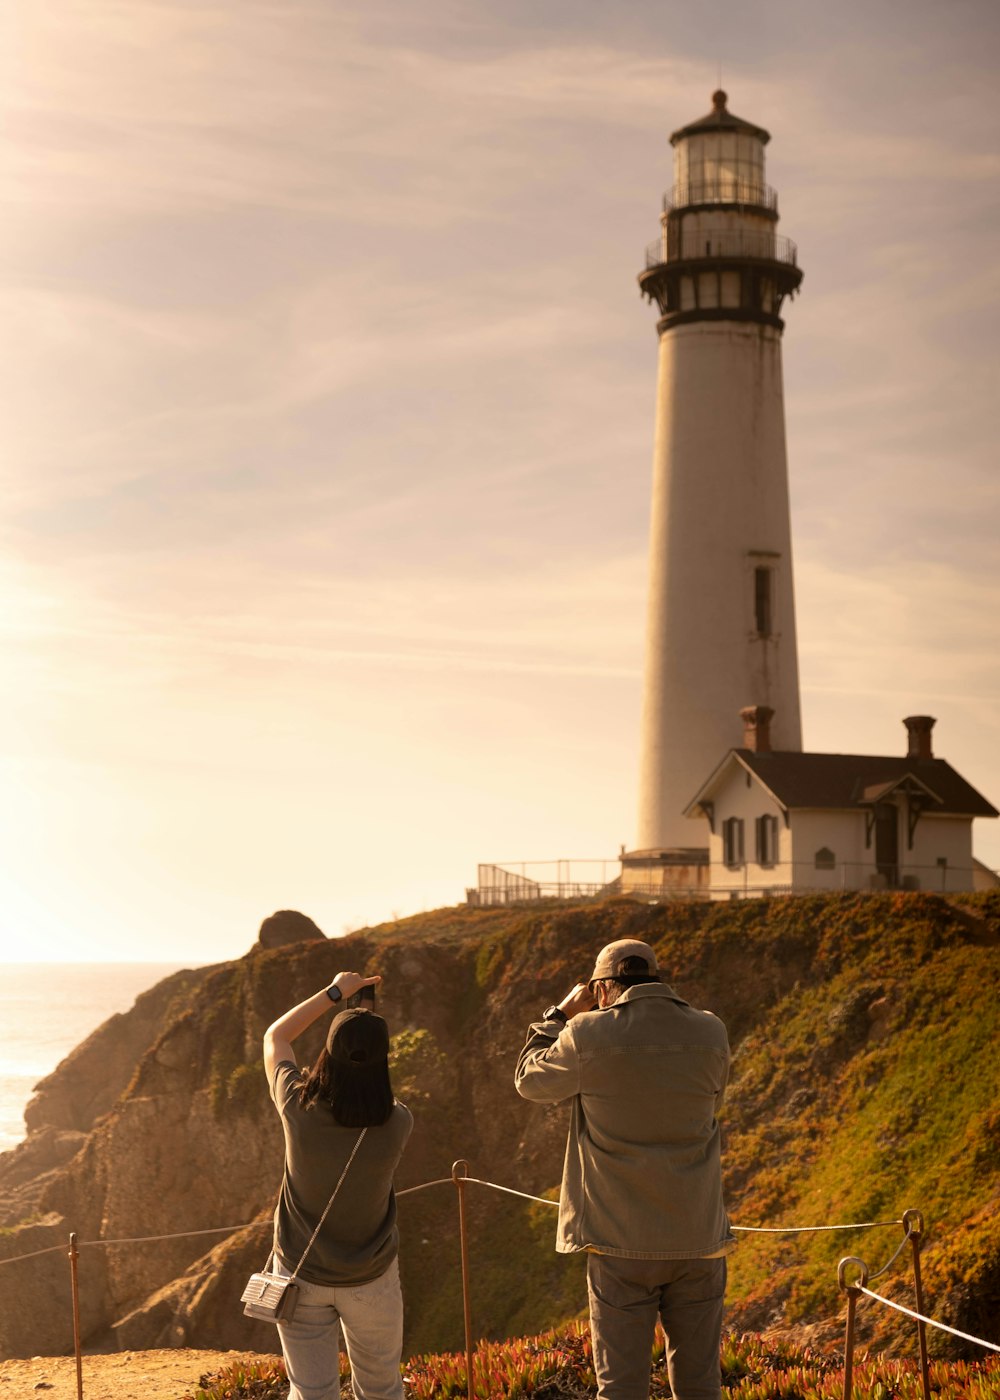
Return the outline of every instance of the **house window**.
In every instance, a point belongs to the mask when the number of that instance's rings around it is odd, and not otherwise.
[[[744,823],[742,818],[730,817],[722,824],[723,850],[723,861],[730,868],[742,865],[744,860]]]
[[[778,824],[777,819],[774,815],[766,814],[758,818],[755,823],[756,845],[756,860],[759,865],[771,867],[777,863],[778,855]]]
[[[773,587],[773,572],[772,568],[759,566],[754,569],[754,606],[755,630],[759,636],[768,637],[772,635],[773,625],[772,615]]]
[[[814,859],[815,868],[825,870],[834,869],[836,862],[835,852],[825,846],[816,851]]]

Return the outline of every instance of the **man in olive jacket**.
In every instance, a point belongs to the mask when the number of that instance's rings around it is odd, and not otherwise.
[[[618,940],[600,951],[590,983],[578,985],[531,1027],[517,1065],[515,1083],[520,1096],[539,1104],[573,1100],[560,1197],[557,1252],[587,1252],[590,1313],[594,1360],[600,1400],[648,1400],[650,1363],[657,1315],[665,1328],[670,1382],[675,1400],[719,1400],[721,1324],[726,1280],[726,1256],[735,1246],[722,1198],[718,1110],[726,1085],[730,1055],[725,1025],[713,1014],[695,1010],[660,980],[654,949],[637,940]]]

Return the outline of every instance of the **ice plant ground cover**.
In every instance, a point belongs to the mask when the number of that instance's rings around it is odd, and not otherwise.
[[[479,1344],[475,1364],[475,1400],[590,1400],[596,1393],[588,1329],[578,1323],[534,1337]],[[752,1334],[725,1336],[722,1349],[722,1378],[726,1400],[839,1400],[843,1392],[842,1359]],[[201,1380],[200,1388],[184,1400],[284,1400],[287,1384],[283,1365],[278,1361],[247,1367],[233,1367]],[[935,1400],[1000,1400],[1000,1356],[985,1353],[982,1361],[933,1361],[929,1372]],[[855,1363],[854,1396],[859,1400],[921,1400],[920,1369],[915,1361],[860,1356]],[[403,1369],[407,1400],[447,1400],[465,1396],[465,1356],[453,1353],[410,1358]],[[651,1400],[666,1400],[670,1393],[661,1345],[654,1352]],[[346,1369],[341,1378],[344,1398],[352,1396]]]

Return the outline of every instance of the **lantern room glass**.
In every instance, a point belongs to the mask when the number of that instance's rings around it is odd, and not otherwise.
[[[764,190],[764,154],[762,140],[748,133],[723,131],[697,134],[681,139],[676,145],[674,162],[675,200],[679,203],[760,203]]]

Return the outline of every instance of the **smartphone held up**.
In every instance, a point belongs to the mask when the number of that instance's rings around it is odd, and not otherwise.
[[[371,984],[363,987],[347,999],[345,1004],[347,1008],[359,1007],[373,1012],[375,1008],[375,985]]]

